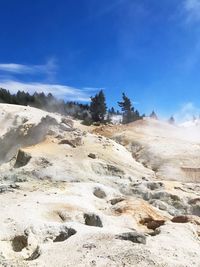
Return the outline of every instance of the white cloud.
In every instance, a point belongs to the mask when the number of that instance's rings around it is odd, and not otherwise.
[[[30,68],[28,66],[19,64],[10,63],[8,64],[0,64],[0,70],[2,71],[16,73],[20,74],[21,73],[25,73],[30,72]]]
[[[186,20],[188,23],[196,21],[200,21],[200,0],[184,0],[184,6],[183,6],[185,11],[187,15],[187,19]]]
[[[55,64],[55,59],[51,58],[53,59],[48,60],[46,64],[42,65],[28,65],[12,63],[1,63],[0,66],[0,71],[6,72],[14,74],[45,74],[49,75],[54,73],[56,71],[57,67],[56,62]]]
[[[8,90],[12,93],[16,93],[18,90],[28,92],[32,94],[35,92],[43,92],[46,94],[51,93],[56,97],[61,99],[65,98],[66,100],[73,101],[89,101],[90,99],[90,93],[95,90],[95,91],[98,89],[94,88],[88,88],[91,90],[85,89],[81,89],[59,84],[53,84],[34,82],[30,83],[22,82],[11,80],[0,80],[0,88],[3,88]]]
[[[190,120],[194,119],[193,118],[193,116],[199,117],[200,112],[200,108],[196,107],[194,103],[190,102],[183,104],[180,110],[175,113],[175,117],[178,122],[184,122]]]
[[[28,92],[33,95],[36,92],[44,92],[45,94],[52,93],[56,98],[61,99],[65,99],[69,101],[82,101],[86,102],[90,100],[90,96],[99,91],[99,88],[88,87],[78,88],[58,83],[60,82],[55,82],[55,77],[57,69],[57,65],[54,58],[50,58],[45,65],[28,65],[12,63],[4,64],[0,64],[0,88],[8,89],[11,93],[15,93],[19,90],[20,91]],[[39,74],[43,77],[42,81],[33,82],[28,81],[28,82],[16,78],[22,74],[28,74],[31,76],[35,74]]]

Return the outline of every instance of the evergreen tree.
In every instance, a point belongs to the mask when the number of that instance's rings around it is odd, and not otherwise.
[[[120,107],[122,111],[123,118],[122,123],[124,124],[132,122],[142,118],[137,110],[136,111],[132,105],[131,101],[125,94],[124,92],[122,95],[122,100],[123,100],[122,102],[118,102],[118,104]]]
[[[91,113],[92,120],[95,122],[103,122],[105,118],[107,108],[106,105],[106,101],[105,96],[103,90],[100,91],[100,92],[93,97],[91,97],[90,111]]]
[[[118,102],[118,104],[121,109],[123,113],[123,122],[124,124],[128,123],[132,121],[132,106],[131,101],[125,94],[124,92],[122,95],[122,100],[123,100],[122,102]]]
[[[150,118],[158,120],[158,118],[155,112],[154,113],[154,109],[150,115]]]
[[[39,93],[36,92],[32,95],[23,91],[19,91],[15,94],[11,94],[8,90],[1,88],[0,89],[0,103],[4,103],[22,105],[26,106],[27,105],[43,109],[50,112],[56,112],[60,113],[64,115],[70,115],[76,118],[80,119],[84,119],[89,113],[89,105],[87,104],[83,104],[72,102],[66,102],[66,103],[62,100],[60,100],[56,99],[50,92],[47,96],[43,92]]]

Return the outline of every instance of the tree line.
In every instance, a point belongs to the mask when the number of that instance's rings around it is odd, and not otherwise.
[[[19,91],[15,94],[11,94],[8,90],[1,88],[0,89],[0,103],[14,104],[19,105],[30,106],[38,108],[45,110],[49,112],[55,112],[59,113],[63,115],[68,115],[72,116],[76,118],[83,119],[85,115],[86,116],[87,116],[87,112],[89,112],[89,105],[71,101],[65,102],[63,101],[65,100],[59,100],[56,98],[50,93],[49,94],[39,93],[36,92],[32,95],[27,92],[26,93],[23,91]]]
[[[126,124],[143,118],[144,115],[140,115],[139,111],[135,109],[130,99],[126,95],[124,92],[122,95],[122,100],[118,102],[121,111],[117,110],[117,112],[113,107],[109,109],[107,107],[105,95],[102,89],[95,96],[91,97],[91,101],[90,104],[84,104],[76,102],[70,101],[59,100],[50,93],[49,94],[39,93],[36,92],[32,95],[27,92],[19,91],[15,94],[11,94],[7,89],[0,88],[0,103],[3,103],[21,105],[30,106],[46,110],[46,111],[59,113],[63,115],[69,115],[82,120],[85,124],[100,123],[105,123],[111,121],[112,116],[117,115],[121,115],[122,119],[122,123]]]

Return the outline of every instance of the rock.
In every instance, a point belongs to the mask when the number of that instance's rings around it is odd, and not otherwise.
[[[19,189],[21,187],[19,185],[15,184],[11,184],[9,187],[13,189]]]
[[[96,159],[96,155],[92,153],[89,153],[88,157],[94,159]]]
[[[153,230],[157,229],[158,228],[163,225],[164,225],[165,221],[163,220],[153,220],[148,223],[147,224],[147,228]]]
[[[151,190],[156,190],[164,188],[164,184],[161,182],[151,182],[147,183],[147,188]]]
[[[133,243],[146,244],[146,236],[143,234],[136,232],[130,232],[126,233],[123,233],[119,235],[116,236],[117,239],[125,240],[133,242]]]
[[[68,132],[72,132],[74,129],[70,127],[63,123],[62,122],[59,126],[62,131]]]
[[[71,236],[75,234],[76,234],[76,230],[75,230],[71,228],[66,228],[65,231],[61,231],[57,237],[52,241],[55,242],[62,242],[69,238]]]
[[[41,251],[39,246],[37,246],[35,250],[33,252],[29,257],[24,260],[28,261],[32,261],[36,259],[41,255]]]
[[[107,164],[106,169],[108,170],[106,170],[108,175],[112,176],[116,176],[123,177],[124,173],[125,174],[123,170],[113,165]]]
[[[151,218],[145,218],[141,220],[140,223],[147,226],[148,229],[154,230],[158,228],[163,225],[164,225],[165,221],[166,220],[158,220]]]
[[[79,137],[77,137],[73,139],[73,143],[77,146],[81,146],[83,143],[82,139],[79,135]]]
[[[23,251],[21,250],[28,246],[28,239],[26,235],[18,235],[20,236],[15,236],[12,241],[12,246],[14,251],[17,252]]]
[[[199,216],[191,215],[182,215],[178,216],[175,216],[172,220],[172,222],[177,223],[187,223],[189,222],[196,225],[200,225],[200,218]]]
[[[106,197],[106,194],[101,188],[97,187],[99,188],[95,188],[93,192],[93,193],[97,198],[101,198],[102,199]]]
[[[69,145],[74,148],[76,148],[76,146],[73,142],[72,140],[64,139],[60,141],[59,144],[65,144]]]
[[[126,199],[122,197],[118,197],[118,198],[111,199],[110,201],[111,205],[116,205],[116,204],[125,200]]]
[[[78,146],[82,145],[82,138],[81,137],[77,137],[75,138],[70,140],[66,139],[61,140],[59,143],[60,144],[67,144],[74,148],[76,148],[76,146]]]
[[[94,161],[92,165],[92,169],[96,174],[104,176],[112,176],[123,177],[125,173],[124,171],[117,167],[113,165],[103,163]]]
[[[19,168],[24,166],[27,165],[31,158],[31,155],[28,153],[20,149],[18,152],[16,160],[14,167],[15,168]]]
[[[147,181],[149,181],[149,179],[145,177],[142,177],[142,180]]]
[[[200,203],[200,198],[193,198],[195,199],[191,199],[187,202],[189,203],[187,204],[194,205],[198,203]]]
[[[16,177],[15,182],[20,183],[28,181],[27,180],[27,176],[23,175],[19,176],[21,177],[17,176]]]
[[[14,183],[10,184],[4,185],[0,185],[0,193],[13,192],[15,191],[12,189],[19,189],[20,187],[20,186]]]
[[[86,243],[85,245],[84,243],[82,247],[88,249],[92,250],[90,249],[95,248],[96,248],[96,245],[93,243]]]
[[[74,124],[74,123],[71,119],[63,117],[61,120],[62,123],[72,128],[73,128]]]
[[[165,203],[157,199],[156,200],[154,199],[152,200],[150,200],[149,203],[153,205],[155,207],[161,210],[166,210],[167,212],[168,208],[168,204]]]
[[[192,215],[200,216],[200,204],[196,204],[197,205],[194,205],[191,207],[191,211]]]
[[[171,203],[177,201],[175,202],[181,201],[180,197],[177,195],[172,194],[165,191],[158,191],[160,192],[155,192],[152,196],[152,198],[157,199],[159,199],[165,201],[169,204],[168,202],[170,202]]]
[[[189,222],[189,218],[186,216],[175,216],[171,221],[175,223],[185,223]]]
[[[5,185],[0,185],[0,193],[4,193],[10,191],[14,191],[10,189],[9,188],[9,187]]]
[[[99,227],[103,227],[102,221],[101,220],[99,216],[95,214],[91,213],[85,213],[84,215],[85,223],[86,225],[91,226]]]

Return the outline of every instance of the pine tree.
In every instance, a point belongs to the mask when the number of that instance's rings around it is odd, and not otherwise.
[[[121,108],[123,117],[122,123],[124,124],[132,122],[137,120],[142,119],[142,116],[140,116],[139,111],[134,109],[134,107],[132,105],[131,101],[125,94],[124,92],[122,95],[123,102],[122,100],[122,102],[118,102],[118,104]]]
[[[118,104],[121,109],[123,113],[123,121],[121,121],[125,124],[128,123],[132,121],[132,111],[133,113],[131,101],[125,94],[124,92],[122,95],[122,100],[123,100],[122,102],[118,102]]]
[[[106,105],[106,101],[105,96],[103,90],[100,91],[100,92],[93,97],[91,97],[90,112],[91,112],[92,120],[95,122],[102,122],[104,121],[107,109]]]
[[[154,113],[154,109],[150,115],[150,118],[158,120],[158,118],[155,112]]]

